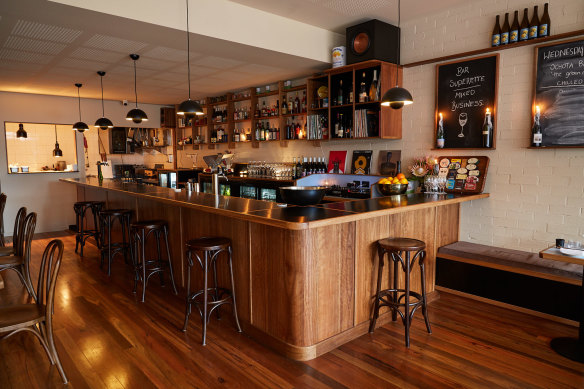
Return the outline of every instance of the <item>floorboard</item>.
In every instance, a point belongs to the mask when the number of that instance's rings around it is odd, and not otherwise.
[[[404,347],[402,324],[390,323],[312,361],[298,362],[282,357],[235,330],[228,307],[219,320],[213,315],[208,328],[207,347],[200,346],[201,326],[195,311],[191,318],[187,335],[180,331],[184,317],[184,300],[171,293],[170,288],[160,286],[157,278],[152,278],[147,290],[146,303],[140,303],[132,291],[133,284],[131,270],[121,257],[116,257],[110,278],[100,269],[98,251],[92,244],[86,245],[84,259],[74,253],[75,239],[70,234],[60,234],[66,250],[58,283],[54,321],[56,345],[70,382],[68,388],[299,388],[430,388],[455,387],[478,388],[511,387],[584,388],[584,365],[564,359],[549,348],[549,341],[556,336],[576,336],[577,328],[446,293],[429,306],[433,334],[427,334],[421,315],[417,315],[412,325],[410,350]],[[38,341],[29,334],[22,333],[0,341],[0,388],[64,388],[55,367],[51,366]],[[15,274],[3,271],[6,287],[0,291],[0,305],[16,304],[25,300],[27,294]],[[33,280],[44,247],[56,234],[38,235],[33,242]]]

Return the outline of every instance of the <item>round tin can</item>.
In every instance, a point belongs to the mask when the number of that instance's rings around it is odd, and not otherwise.
[[[339,67],[347,65],[346,64],[346,47],[344,46],[339,46],[332,49],[332,67],[335,68]]]

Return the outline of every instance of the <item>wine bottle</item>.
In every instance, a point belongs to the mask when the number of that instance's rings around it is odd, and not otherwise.
[[[297,91],[296,96],[294,102],[294,113],[300,113],[300,101],[298,96],[298,92]]]
[[[495,23],[492,34],[492,47],[496,47],[500,45],[501,43],[501,30],[499,21],[500,17],[501,16],[497,15]]]
[[[303,96],[301,102],[301,112],[303,113],[307,112],[307,104],[306,95],[306,91],[303,91]]]
[[[444,147],[445,140],[444,139],[443,117],[442,113],[438,113],[440,118],[438,124],[436,142],[437,142],[436,146],[440,149]]]
[[[541,19],[539,23],[539,26],[538,37],[546,37],[550,35],[550,19],[548,11],[548,3],[545,3],[544,8],[544,12]]]
[[[518,42],[519,36],[519,27],[518,14],[518,10],[514,11],[514,19],[512,24],[511,27],[509,35],[509,43],[514,43]]]
[[[373,74],[373,80],[370,86],[369,93],[369,101],[376,101],[377,99],[377,71],[378,70],[374,69]]]
[[[536,106],[536,113],[534,117],[534,123],[532,129],[532,146],[535,147],[541,147],[542,141],[542,135],[540,123],[540,110],[539,106]]]
[[[519,37],[519,41],[525,41],[529,39],[529,23],[528,12],[528,8],[525,8],[524,11],[523,18],[520,27]]]
[[[504,45],[509,43],[509,35],[510,31],[509,18],[509,13],[505,13],[505,17],[503,25],[501,31],[501,45]]]
[[[491,148],[492,129],[491,114],[489,108],[487,108],[483,126],[482,135],[482,143],[484,148]]]
[[[362,80],[360,85],[359,100],[360,103],[366,102],[368,97],[366,88],[365,79],[366,76],[364,71],[362,75]]]
[[[534,13],[531,20],[529,27],[529,39],[534,39],[538,37],[539,22],[538,13],[538,5],[534,6]]]
[[[343,105],[343,84],[342,80],[340,80],[339,85],[338,93],[337,104],[339,105]]]

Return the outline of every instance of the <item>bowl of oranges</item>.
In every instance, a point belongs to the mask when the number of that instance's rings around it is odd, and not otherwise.
[[[377,182],[377,185],[379,192],[386,196],[404,194],[406,193],[408,186],[408,180],[406,179],[404,174],[400,173],[393,177],[383,178]]]

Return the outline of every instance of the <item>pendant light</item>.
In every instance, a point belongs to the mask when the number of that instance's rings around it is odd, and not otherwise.
[[[79,83],[76,83],[75,86],[77,87],[78,91],[78,100],[79,118],[79,122],[75,123],[73,126],[73,130],[75,130],[81,133],[82,133],[87,130],[89,130],[89,128],[87,124],[81,121],[81,117],[80,96],[80,89],[83,85]]]
[[[103,130],[107,130],[109,128],[113,128],[113,123],[109,119],[105,117],[104,108],[103,86],[103,76],[107,73],[103,71],[98,71],[97,73],[100,77],[101,89],[101,93],[102,113],[102,117],[97,120],[94,125],[94,126]]]
[[[63,155],[63,153],[59,146],[59,144],[57,138],[57,125],[55,125],[55,141],[56,139],[55,147],[53,151],[53,156],[56,157],[62,157]]]
[[[187,54],[188,76],[188,100],[183,101],[179,106],[177,114],[180,115],[192,116],[195,115],[203,115],[204,113],[202,108],[198,102],[191,100],[191,90],[190,67],[190,46],[189,23],[189,15],[188,4],[189,0],[186,0],[187,38]]]
[[[137,124],[148,120],[146,113],[142,110],[138,108],[137,82],[136,79],[136,61],[141,57],[137,54],[130,54],[130,58],[134,61],[135,96],[136,102],[135,100],[136,107],[127,113],[126,120],[130,120]]]
[[[17,139],[23,140],[27,138],[27,132],[24,130],[23,125],[21,122],[19,125],[19,128],[16,134]]]
[[[396,65],[396,86],[386,91],[382,98],[381,105],[385,106],[389,106],[394,109],[400,109],[405,105],[409,105],[413,103],[413,98],[409,91],[404,88],[398,86],[398,68]],[[402,57],[401,56],[400,46],[401,36],[401,30],[399,30],[400,26],[401,18],[401,0],[398,0],[398,29],[399,33],[397,49],[398,49],[398,58]],[[398,67],[400,61],[398,59]]]

